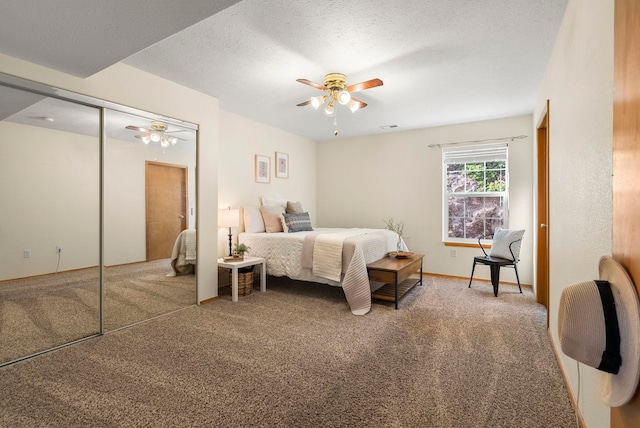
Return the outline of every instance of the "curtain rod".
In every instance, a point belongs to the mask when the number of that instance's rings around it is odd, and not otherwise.
[[[498,141],[503,141],[508,140],[513,141],[516,139],[523,139],[527,137],[526,135],[518,135],[520,136],[515,136],[500,138],[496,138],[479,140],[475,140],[456,142],[437,144],[431,144],[427,147],[432,148],[448,146],[460,144],[477,143],[482,143]]]

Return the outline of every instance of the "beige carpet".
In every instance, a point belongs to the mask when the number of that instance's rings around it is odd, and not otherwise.
[[[0,283],[0,363],[8,361],[99,333],[99,268],[92,268]],[[194,275],[165,277],[171,271],[168,259],[106,268],[105,279],[105,330],[110,331],[191,305],[196,304],[196,284]]]
[[[575,418],[545,331],[545,312],[527,289],[522,296],[515,287],[501,284],[499,297],[493,297],[491,284],[478,282],[469,290],[466,281],[426,276],[425,285],[414,289],[395,311],[390,304],[376,302],[368,316],[352,316],[340,288],[269,278],[267,293],[256,290],[232,304],[229,294],[207,305],[195,306],[116,332],[0,369],[0,426],[188,427],[575,427]]]

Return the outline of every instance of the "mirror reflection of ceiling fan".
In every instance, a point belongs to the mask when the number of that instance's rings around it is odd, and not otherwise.
[[[383,81],[377,78],[347,86],[347,79],[345,75],[341,73],[330,73],[324,76],[324,86],[305,79],[297,79],[297,81],[328,93],[325,95],[315,96],[304,102],[297,104],[297,106],[305,106],[311,104],[316,110],[328,100],[328,102],[323,111],[325,115],[331,117],[335,115],[335,110],[336,104],[344,105],[354,112],[367,106],[366,103],[352,96],[352,93],[372,88],[383,85]]]
[[[142,132],[142,134],[135,135],[135,137],[141,139],[144,144],[148,144],[152,142],[156,143],[160,143],[161,147],[165,148],[176,144],[178,140],[187,141],[183,139],[169,134],[178,132],[182,132],[182,130],[174,131],[168,131],[168,126],[165,122],[157,121],[151,121],[150,129],[134,126],[132,125],[126,126],[126,129]]]

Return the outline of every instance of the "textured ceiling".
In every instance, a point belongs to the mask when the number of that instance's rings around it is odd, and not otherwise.
[[[89,74],[120,60],[133,66],[216,97],[222,109],[318,141],[333,139],[333,129],[339,129],[339,138],[386,132],[380,126],[397,125],[396,131],[531,113],[568,0],[425,0],[381,1],[253,0],[217,2],[205,1],[192,2],[119,0],[115,2],[0,0],[0,52],[81,76]],[[349,84],[380,77],[385,85],[357,93],[370,106],[353,114],[343,107],[338,110],[338,125],[310,106],[296,108],[296,104],[322,92],[295,81],[301,77],[320,83],[328,72],[345,72]],[[61,3],[74,10],[66,14],[51,9]],[[150,30],[149,22],[168,31]],[[6,7],[14,11],[8,17]],[[34,5],[48,5],[43,10]]]
[[[186,2],[171,0],[109,0],[105,1],[77,0],[0,0],[0,52],[81,77],[87,77],[239,1],[235,0],[190,0]]]

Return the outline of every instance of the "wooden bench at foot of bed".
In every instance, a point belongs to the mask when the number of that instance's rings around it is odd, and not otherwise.
[[[371,297],[375,299],[389,301],[395,303],[395,309],[398,309],[398,301],[416,285],[422,285],[422,268],[423,254],[411,253],[405,258],[386,257],[366,265],[370,281],[384,282],[386,284],[372,293]],[[418,279],[410,278],[408,277],[420,270],[420,275]]]

